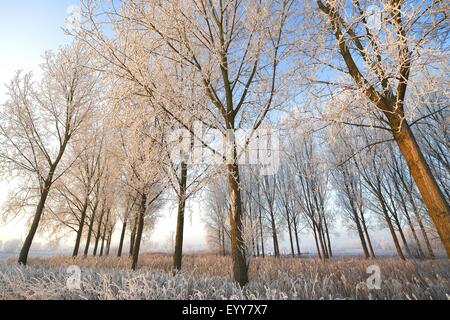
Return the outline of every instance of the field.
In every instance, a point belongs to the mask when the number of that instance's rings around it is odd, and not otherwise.
[[[450,262],[446,259],[428,260],[424,261],[412,260],[404,262],[393,258],[384,258],[366,261],[358,258],[334,258],[326,262],[310,258],[252,259],[250,270],[250,283],[242,289],[230,281],[231,265],[230,258],[210,255],[198,255],[186,256],[183,261],[183,271],[175,274],[171,271],[171,256],[143,254],[140,260],[140,269],[134,272],[129,269],[130,262],[128,258],[107,257],[103,258],[73,258],[67,257],[39,258],[30,259],[28,267],[19,267],[11,259],[0,262],[0,299],[92,299],[96,300],[133,299],[163,300],[180,299],[196,300],[213,299],[348,299],[450,299]],[[67,269],[72,264],[81,268],[81,289],[70,289],[67,285],[67,280],[71,275]],[[378,266],[381,273],[380,289],[368,289],[367,280],[371,275],[366,271],[370,265]]]

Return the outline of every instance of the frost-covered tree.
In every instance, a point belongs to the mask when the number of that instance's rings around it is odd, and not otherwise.
[[[6,103],[1,107],[0,134],[2,173],[10,177],[20,177],[26,186],[23,191],[21,198],[26,206],[30,196],[34,195],[37,202],[34,206],[34,214],[31,225],[22,247],[18,261],[26,265],[29,251],[43,214],[49,193],[54,183],[65,174],[72,163],[64,158],[68,145],[83,127],[85,121],[91,116],[91,112],[97,105],[100,96],[98,75],[87,67],[90,61],[90,54],[79,42],[61,49],[58,53],[48,52],[42,65],[43,78],[39,83],[34,82],[31,74],[23,74],[19,72],[10,83]]]
[[[447,252],[450,257],[450,208],[448,202],[440,188],[411,128],[411,116],[416,108],[424,108],[420,103],[423,92],[416,90],[423,78],[438,79],[445,76],[446,53],[445,46],[448,29],[446,24],[448,5],[441,1],[408,1],[394,0],[348,1],[319,0],[305,4],[303,20],[309,32],[303,33],[299,46],[302,56],[302,61],[308,61],[317,68],[319,76],[315,76],[314,84],[320,86],[324,91],[335,95],[343,91],[351,92],[352,98],[358,98],[359,109],[343,111],[352,116],[352,122],[359,117],[364,119],[369,115],[378,119],[378,126],[388,130],[398,146],[404,158]],[[334,100],[334,105],[340,106]]]
[[[126,1],[104,5],[96,1],[84,1],[84,15],[87,22],[77,35],[97,50],[100,56],[113,65],[118,74],[140,88],[141,93],[153,98],[155,104],[189,130],[189,126],[179,117],[180,106],[176,104],[170,107],[155,101],[160,99],[171,100],[170,96],[159,95],[161,82],[175,78],[166,65],[175,61],[193,67],[197,84],[207,98],[207,104],[190,112],[194,115],[203,114],[204,107],[209,113],[207,127],[220,129],[224,135],[234,139],[235,130],[242,125],[254,130],[259,128],[276,103],[276,93],[280,86],[279,73],[283,58],[289,51],[285,34],[293,1],[246,1],[226,0],[217,2],[198,0],[178,2],[147,1]],[[242,234],[243,216],[236,146],[233,142],[228,165],[231,233],[233,270],[234,279],[242,285],[248,283],[248,268]],[[116,33],[114,37],[108,37],[102,28],[105,23],[111,25]],[[157,80],[148,73],[155,61],[158,67]],[[191,108],[190,101],[186,102],[183,108]],[[130,52],[138,53],[129,57]]]

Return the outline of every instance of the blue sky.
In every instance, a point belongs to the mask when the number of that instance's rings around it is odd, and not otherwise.
[[[1,87],[0,94],[0,101],[3,101],[5,92],[4,83],[9,82],[16,69],[38,72],[38,68],[41,61],[41,57],[45,50],[56,50],[60,46],[70,41],[70,37],[65,36],[61,28],[64,24],[67,14],[67,10],[70,5],[77,5],[80,3],[76,0],[21,0],[17,1],[5,0],[0,0],[0,83]]]

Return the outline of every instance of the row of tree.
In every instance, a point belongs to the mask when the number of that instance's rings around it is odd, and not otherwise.
[[[334,192],[340,200],[342,213],[357,232],[365,255],[375,256],[370,237],[369,212],[385,221],[400,257],[405,258],[402,250],[411,251],[404,231],[406,222],[411,231],[419,252],[426,253],[417,236],[420,230],[429,255],[433,254],[426,228],[431,220],[446,251],[450,255],[450,211],[448,203],[447,104],[444,76],[446,65],[446,6],[440,1],[302,1],[206,0],[172,1],[147,0],[106,1],[82,0],[81,20],[68,31],[74,38],[73,44],[45,57],[42,81],[34,82],[31,75],[18,73],[9,86],[8,101],[2,105],[0,124],[2,174],[17,180],[18,186],[10,198],[6,212],[8,217],[19,215],[31,206],[34,213],[18,262],[26,265],[30,248],[40,224],[59,237],[66,232],[76,233],[73,254],[77,256],[84,242],[84,253],[108,254],[116,221],[123,222],[118,255],[122,254],[125,234],[129,233],[133,268],[137,267],[140,246],[146,230],[152,227],[164,203],[174,199],[178,207],[174,254],[174,269],[181,268],[186,202],[195,194],[208,197],[211,215],[208,221],[224,251],[229,240],[235,280],[242,285],[248,282],[249,251],[265,253],[264,240],[268,230],[272,236],[274,255],[280,255],[280,232],[286,224],[292,251],[300,255],[299,234],[304,227],[310,229],[314,236],[319,257],[332,257],[332,228],[338,212],[327,205]],[[239,164],[240,153],[234,133],[244,127],[251,135],[267,125],[282,131],[281,167],[276,176],[261,175],[261,167],[246,168]],[[190,152],[180,152],[178,159],[171,156],[181,144],[192,150],[197,143],[223,161],[221,165],[193,164]],[[229,142],[227,153],[220,153],[205,136],[210,130],[219,131]],[[189,134],[172,139],[170,134],[181,129]],[[202,123],[203,131],[198,133],[194,123]],[[209,191],[198,192],[207,184]]]

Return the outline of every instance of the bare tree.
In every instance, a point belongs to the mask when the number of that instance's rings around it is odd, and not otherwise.
[[[18,175],[33,180],[38,187],[35,192],[39,195],[30,229],[24,242],[18,260],[20,264],[26,264],[29,252],[44,211],[47,198],[52,186],[66,171],[72,163],[64,161],[63,157],[66,152],[69,142],[78,132],[86,119],[90,116],[90,111],[95,105],[94,96],[99,97],[96,74],[84,67],[89,64],[89,56],[85,49],[78,43],[60,50],[57,54],[46,53],[45,62],[42,66],[44,77],[39,84],[32,82],[31,74],[23,75],[19,72],[9,85],[8,100],[2,108],[0,131],[2,167],[14,175]]]
[[[442,41],[441,34],[445,33],[446,3],[439,1],[418,1],[420,2],[394,0],[388,1],[345,1],[316,0],[316,7],[311,11],[320,23],[319,32],[314,34],[311,43],[318,44],[310,52],[314,53],[315,65],[319,64],[342,75],[353,83],[323,79],[329,89],[335,87],[354,90],[359,96],[369,102],[369,110],[377,114],[378,119],[392,135],[405,159],[409,169],[449,256],[450,256],[450,207],[435,178],[422,152],[412,131],[407,117],[408,106],[414,105],[414,101],[408,101],[407,89],[415,82],[416,74],[433,77],[440,76],[426,69],[427,60],[424,56],[437,58],[441,49],[437,42]],[[377,6],[379,10],[374,22],[368,10],[370,5]],[[317,56],[317,49],[327,53],[326,60]],[[302,52],[308,54],[306,50]]]

